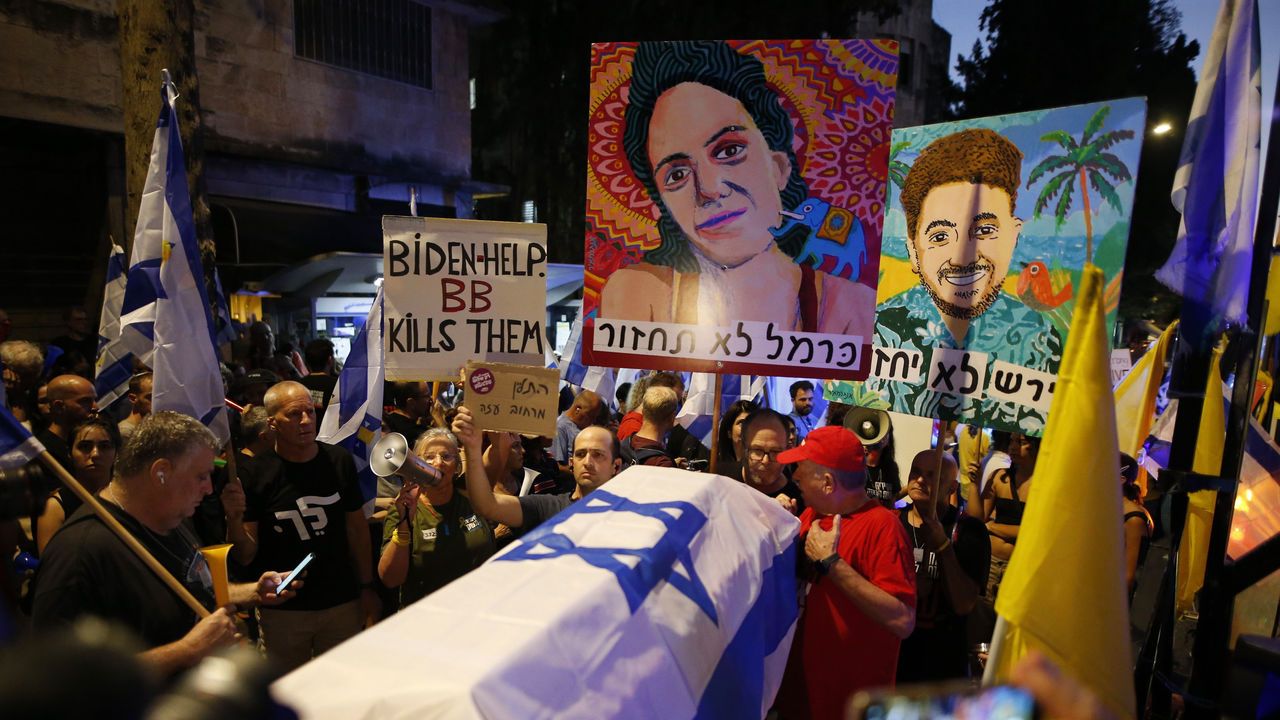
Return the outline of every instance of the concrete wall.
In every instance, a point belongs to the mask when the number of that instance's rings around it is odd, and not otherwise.
[[[901,53],[911,55],[910,68],[900,76],[895,106],[895,127],[911,127],[938,121],[944,109],[943,90],[948,78],[951,40],[950,34],[932,21],[932,0],[902,0],[900,14],[881,23],[874,13],[859,13],[851,24],[851,36],[859,38],[886,38],[899,40]]]
[[[195,44],[203,110],[208,130],[205,147],[210,152],[441,183],[467,179],[470,166],[470,124],[468,82],[468,21],[459,5],[424,3],[433,7],[433,89],[424,89],[294,57],[292,0],[198,0]],[[0,115],[117,133],[122,131],[122,92],[117,40],[118,24],[113,0],[14,0],[0,5]]]

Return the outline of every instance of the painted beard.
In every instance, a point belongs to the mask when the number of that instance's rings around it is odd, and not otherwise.
[[[970,320],[982,314],[992,306],[998,297],[1000,285],[994,278],[995,268],[994,264],[983,258],[963,266],[956,266],[947,261],[939,268],[936,279],[936,285],[922,277],[922,283],[930,295],[934,303],[941,313],[954,318]],[[944,283],[960,288],[971,288],[957,291],[960,296],[977,298],[968,307],[960,306],[942,297],[939,288],[943,287]]]

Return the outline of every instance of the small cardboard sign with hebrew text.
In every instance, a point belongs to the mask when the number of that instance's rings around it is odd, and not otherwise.
[[[479,429],[489,431],[504,431],[549,437],[554,436],[557,416],[559,392],[559,374],[557,370],[530,366],[470,361],[466,363],[464,387],[465,403],[470,410]]]

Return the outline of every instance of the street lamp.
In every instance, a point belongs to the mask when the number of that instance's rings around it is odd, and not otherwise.
[[[1171,124],[1167,122],[1161,122],[1155,125],[1151,131],[1153,135],[1162,136],[1169,133],[1173,128]]]

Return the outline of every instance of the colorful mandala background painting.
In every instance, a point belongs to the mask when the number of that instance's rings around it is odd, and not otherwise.
[[[792,119],[793,145],[800,171],[819,210],[843,208],[861,223],[865,236],[866,258],[857,279],[873,288],[877,284],[897,68],[897,42],[885,40],[772,40],[764,41],[727,41],[737,52],[755,56],[763,63],[767,80]],[[586,212],[584,317],[595,317],[605,280],[616,270],[636,262],[659,244],[658,209],[630,167],[622,143],[628,92],[636,43],[600,43],[592,46],[588,145],[589,149]],[[836,261],[810,257],[797,259],[830,273]],[[823,219],[819,217],[812,223],[816,229]]]

